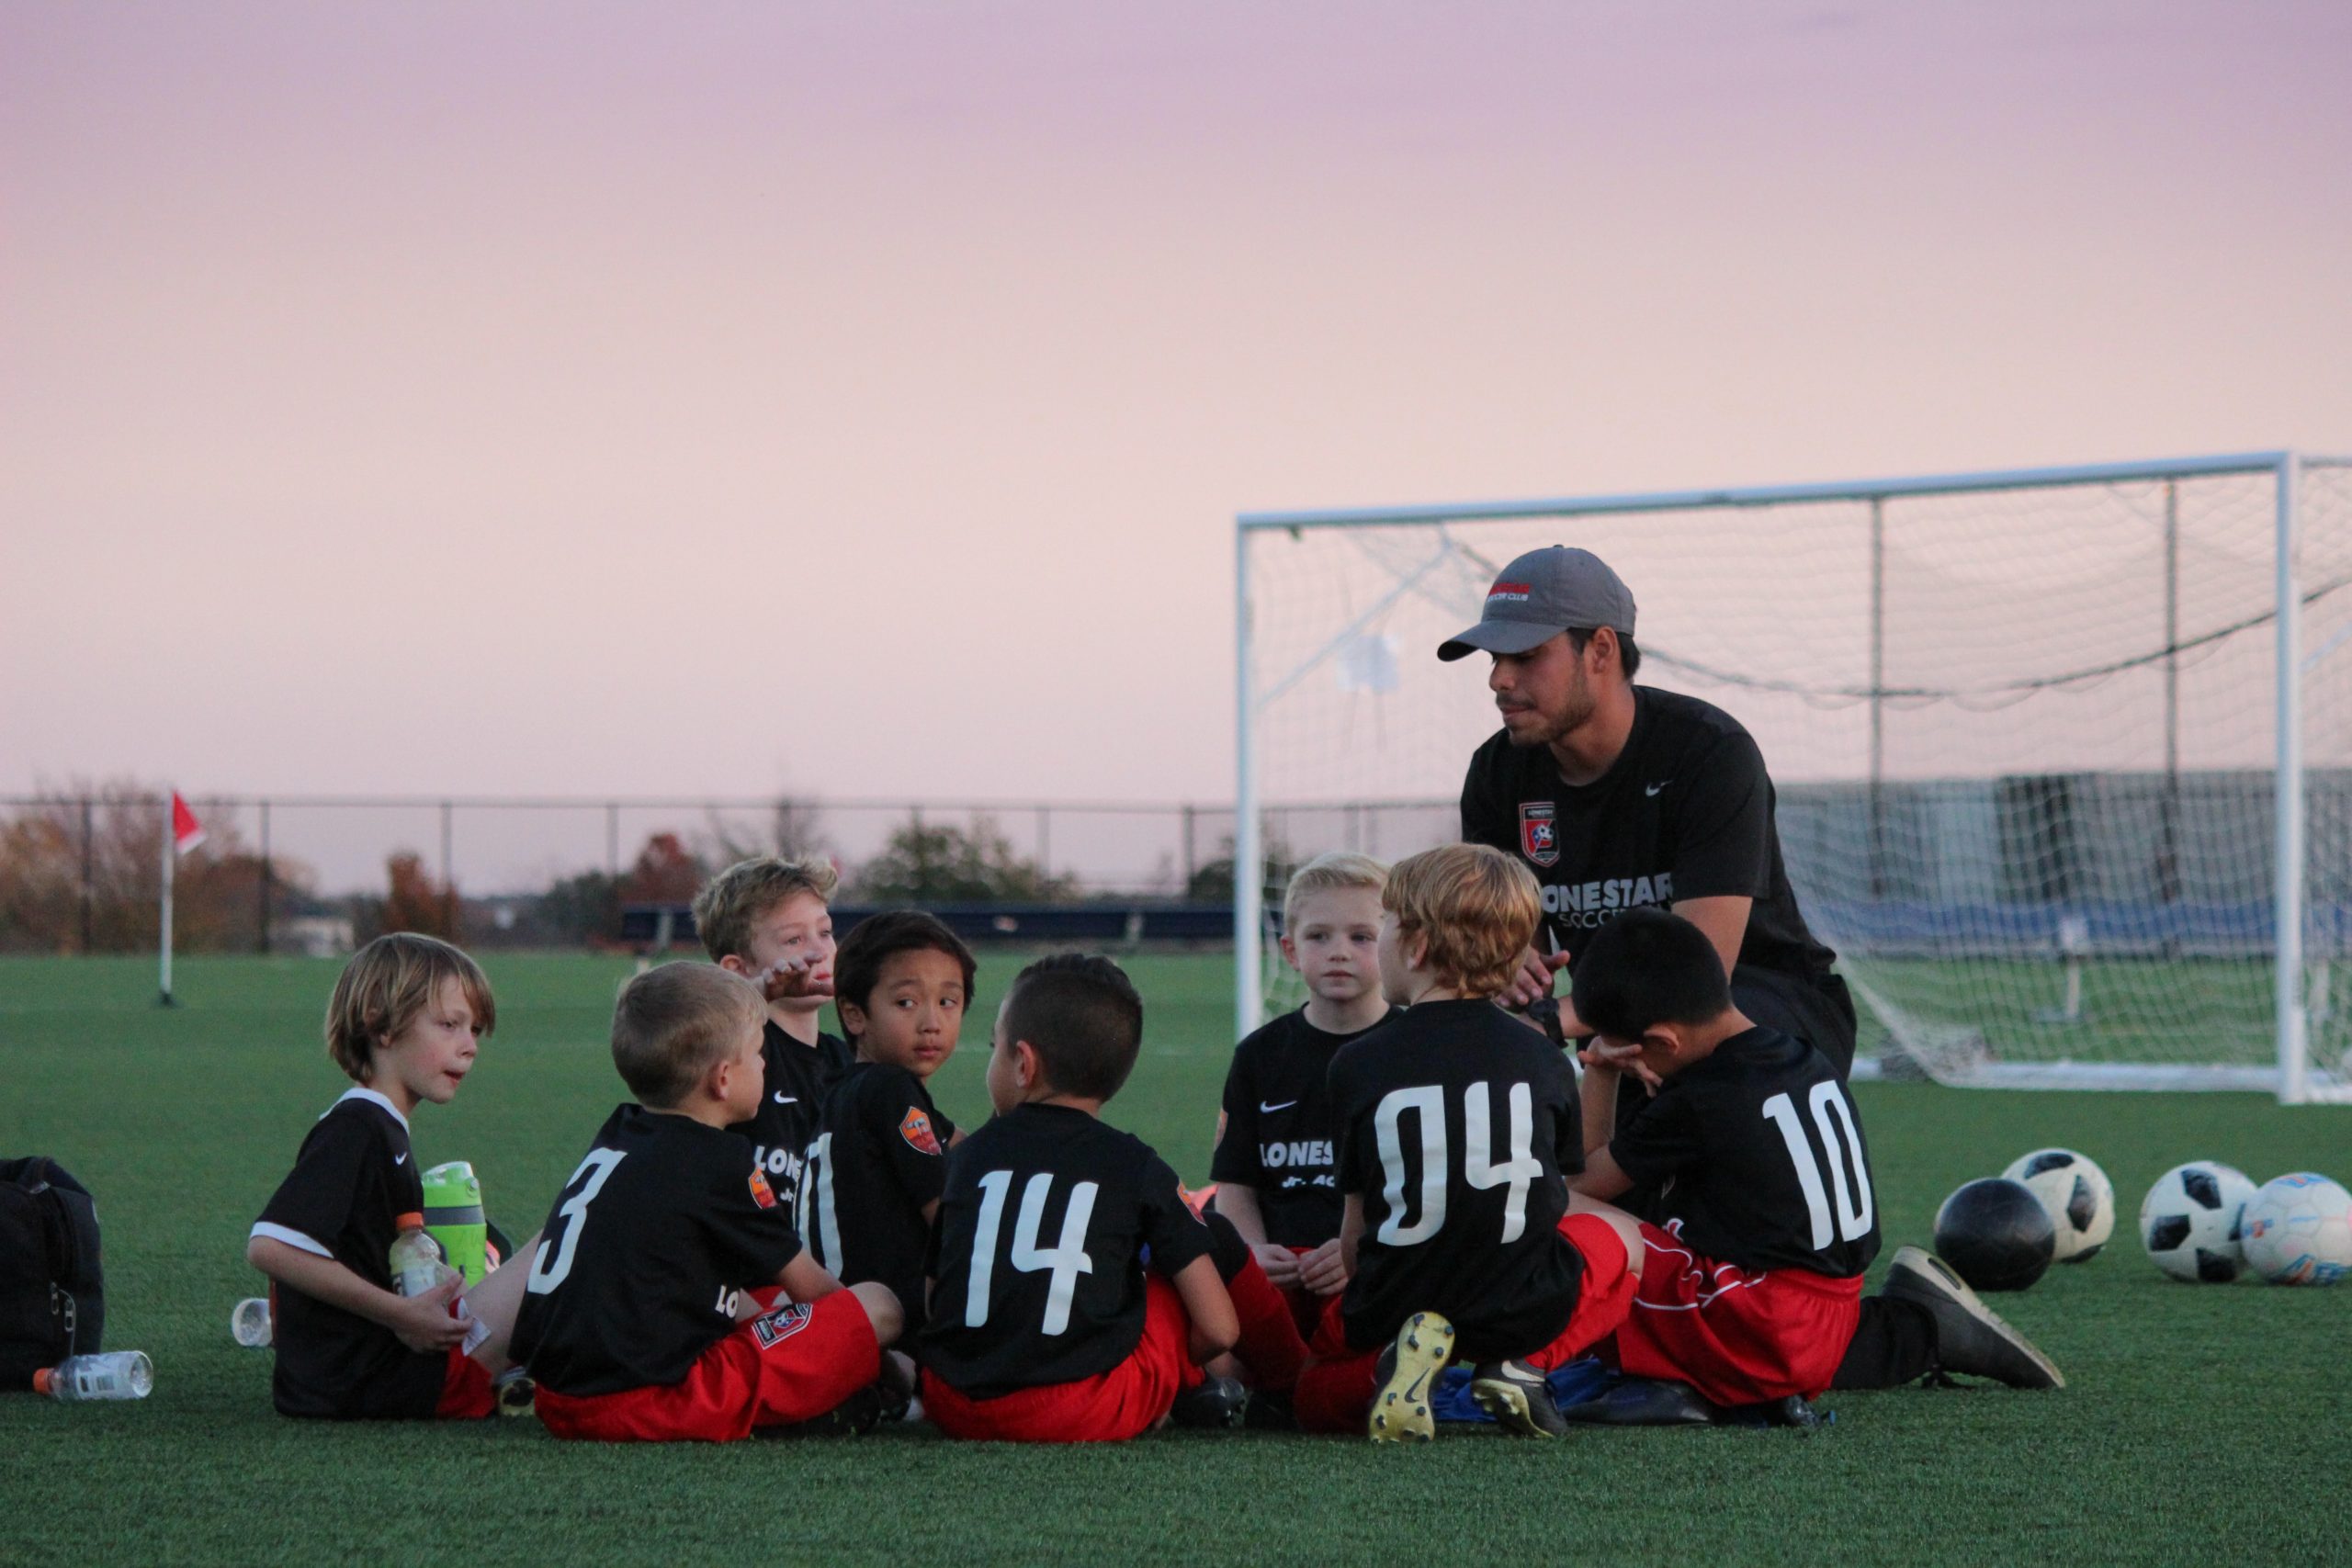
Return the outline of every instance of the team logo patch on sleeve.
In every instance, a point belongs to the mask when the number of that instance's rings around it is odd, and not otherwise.
[[[1523,855],[1532,863],[1547,867],[1557,863],[1559,857],[1555,803],[1547,801],[1522,802],[1519,809]]]
[[[757,1343],[762,1349],[771,1348],[807,1326],[811,1320],[813,1309],[807,1303],[787,1303],[780,1304],[771,1311],[751,1320],[750,1326]]]
[[[923,1154],[936,1156],[944,1152],[927,1114],[919,1108],[910,1108],[899,1126],[899,1134],[910,1146]]]
[[[753,1201],[760,1209],[772,1209],[777,1205],[777,1200],[763,1173],[755,1168],[749,1177],[749,1189]]]

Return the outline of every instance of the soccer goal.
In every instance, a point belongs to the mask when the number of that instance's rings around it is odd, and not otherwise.
[[[1476,619],[1496,570],[1523,549],[1557,542],[1589,547],[1617,568],[1639,601],[1642,682],[1694,694],[1729,710],[1755,734],[1779,787],[1778,821],[1789,872],[1813,929],[1834,948],[1865,1012],[1863,1050],[1885,1070],[1983,1086],[2263,1089],[2288,1101],[2352,1099],[2352,458],[2265,454],[1823,484],[1396,508],[1243,514],[1238,521],[1238,818],[1235,908],[1238,1025],[1245,1030],[1299,995],[1272,946],[1282,881],[1306,856],[1341,847],[1392,858],[1458,837],[1455,803],[1469,754],[1496,727],[1480,659],[1439,664],[1435,646]]]

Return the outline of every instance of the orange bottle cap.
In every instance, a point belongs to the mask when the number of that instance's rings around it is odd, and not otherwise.
[[[53,1369],[43,1368],[36,1371],[33,1375],[32,1387],[37,1393],[46,1396],[51,1393],[53,1378]]]
[[[412,1212],[401,1214],[396,1217],[396,1229],[402,1232],[424,1229],[425,1223],[424,1213]]]

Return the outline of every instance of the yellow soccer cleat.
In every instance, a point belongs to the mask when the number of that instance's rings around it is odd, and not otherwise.
[[[1436,1312],[1420,1312],[1407,1319],[1392,1346],[1383,1351],[1375,1368],[1376,1391],[1368,1424],[1369,1437],[1376,1443],[1427,1442],[1435,1437],[1435,1423],[1430,1404],[1435,1383],[1451,1359],[1456,1332],[1448,1319]]]

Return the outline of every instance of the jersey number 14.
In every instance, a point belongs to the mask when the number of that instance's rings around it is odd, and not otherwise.
[[[1051,1274],[1041,1333],[1050,1337],[1067,1331],[1079,1275],[1093,1272],[1085,1243],[1099,1185],[1091,1181],[1077,1183],[1070,1192],[1057,1245],[1049,1248],[1037,1245],[1053,1174],[1044,1171],[1031,1176],[1023,1188],[1008,1260],[1014,1270]],[[1013,1173],[1009,1168],[988,1171],[978,1179],[983,1196],[976,1224],[965,1321],[973,1329],[985,1325],[989,1317],[991,1287],[1004,1209]]]

